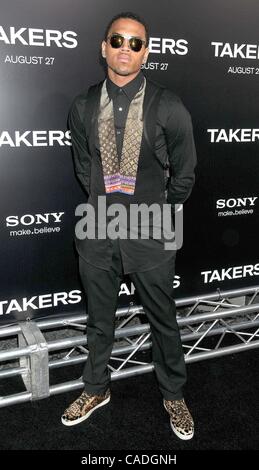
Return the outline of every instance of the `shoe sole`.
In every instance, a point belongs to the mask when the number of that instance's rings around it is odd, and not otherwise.
[[[84,421],[89,418],[92,413],[99,408],[105,405],[109,402],[111,397],[110,396],[107,398],[99,404],[97,405],[85,415],[77,419],[72,421],[68,421],[62,418],[61,416],[61,423],[67,426],[72,426],[80,423]]]
[[[170,423],[171,429],[172,429],[176,436],[182,440],[188,440],[192,439],[194,435],[194,431],[193,430],[192,434],[188,435],[184,435],[179,432],[174,426],[170,417]],[[168,412],[165,405],[165,403],[162,404],[164,404],[164,408],[165,408],[167,412],[168,414]]]

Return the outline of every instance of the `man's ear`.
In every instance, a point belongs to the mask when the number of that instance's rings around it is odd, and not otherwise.
[[[105,58],[106,58],[106,51],[105,50],[106,46],[106,42],[104,41],[102,41],[101,49],[102,51],[102,57]]]
[[[145,52],[143,60],[143,64],[145,64],[147,60],[149,53],[149,48],[147,48]]]

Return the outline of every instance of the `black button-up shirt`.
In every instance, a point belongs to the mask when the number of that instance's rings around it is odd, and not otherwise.
[[[114,118],[114,122],[116,139],[118,156],[120,161],[122,150],[124,133],[125,129],[126,121],[130,103],[136,94],[139,90],[144,80],[144,76],[141,71],[136,77],[123,87],[120,87],[111,81],[109,77],[107,77],[107,90],[109,98],[113,100]]]

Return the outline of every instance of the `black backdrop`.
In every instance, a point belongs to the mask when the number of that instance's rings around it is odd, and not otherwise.
[[[0,97],[1,101],[0,126],[0,237],[1,251],[0,322],[7,322],[38,316],[83,310],[84,305],[73,242],[76,206],[84,201],[84,195],[74,175],[71,153],[70,136],[67,130],[67,116],[73,97],[104,77],[104,71],[99,52],[103,33],[108,22],[113,15],[129,9],[129,3],[123,0],[61,0],[38,2],[31,0],[1,0],[0,13],[0,70],[1,78]],[[222,290],[257,285],[259,272],[258,245],[258,181],[259,169],[258,146],[258,90],[259,74],[258,29],[259,5],[258,1],[218,0],[205,1],[163,0],[155,2],[131,0],[130,9],[143,16],[150,26],[151,50],[145,70],[146,75],[165,84],[179,94],[192,116],[198,159],[195,188],[184,209],[184,247],[178,252],[175,282],[175,296],[180,297],[212,292],[218,288]],[[133,299],[134,287],[126,279],[121,288],[120,305],[128,305]]]

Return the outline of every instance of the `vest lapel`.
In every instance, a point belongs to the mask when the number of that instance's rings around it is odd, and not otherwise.
[[[140,151],[140,156],[143,151],[143,137],[154,154],[155,129],[156,119],[150,119],[150,111],[152,111],[154,101],[158,102],[159,95],[163,88],[155,84],[146,77],[146,87],[143,105],[143,134],[142,143]],[[87,96],[87,113],[85,120],[86,134],[88,137],[89,153],[97,158],[95,137],[98,123],[98,114],[101,95],[101,91],[104,81],[104,79],[96,85],[90,88],[90,97]],[[158,109],[154,109],[155,114]]]

